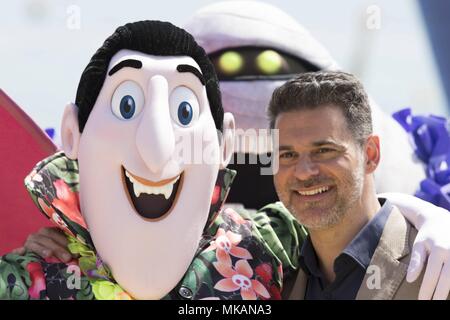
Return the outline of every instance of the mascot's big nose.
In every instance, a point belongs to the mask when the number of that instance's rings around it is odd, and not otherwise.
[[[172,156],[175,148],[175,142],[168,102],[168,84],[166,79],[160,75],[156,75],[151,78],[148,85],[148,99],[143,111],[144,113],[137,129],[136,140],[137,148],[140,155],[149,169],[154,173],[161,172]]]

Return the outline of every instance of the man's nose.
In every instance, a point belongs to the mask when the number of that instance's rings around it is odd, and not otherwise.
[[[138,151],[148,168],[154,173],[162,171],[172,156],[175,148],[174,135],[169,109],[168,84],[167,80],[163,76],[157,75],[149,79],[146,105],[144,108],[142,118],[139,124],[136,135],[136,142]]]
[[[294,173],[297,179],[302,180],[307,180],[314,176],[318,175],[319,173],[319,169],[316,163],[309,158],[311,157],[304,155],[306,156],[300,156],[297,163],[295,167],[295,173]]]

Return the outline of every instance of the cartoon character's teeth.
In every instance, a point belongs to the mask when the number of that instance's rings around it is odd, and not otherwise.
[[[149,194],[156,194],[154,195],[160,194],[164,195],[165,199],[167,200],[170,196],[171,195],[173,190],[173,186],[172,184],[168,184],[163,186],[156,187],[148,186],[143,185],[139,183],[133,183],[134,192],[136,197],[139,197],[142,193]]]
[[[298,191],[299,194],[305,196],[309,196],[319,194],[325,192],[329,190],[329,187],[322,187],[317,189],[308,191]]]
[[[170,182],[164,185],[160,186],[148,186],[144,185],[135,179],[134,179],[132,175],[128,173],[125,169],[125,173],[131,182],[132,182],[135,196],[138,197],[143,193],[148,194],[162,194],[165,198],[167,201],[171,195],[173,191],[173,185],[178,181],[179,177],[179,175],[177,178]]]

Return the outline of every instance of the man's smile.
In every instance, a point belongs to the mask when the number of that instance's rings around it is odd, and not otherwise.
[[[335,191],[335,186],[331,185],[324,185],[322,186],[318,186],[311,188],[306,189],[302,188],[293,190],[294,194],[295,194],[303,201],[319,201],[323,200],[330,195]]]
[[[125,188],[132,205],[138,214],[144,218],[154,220],[159,220],[169,214],[171,210],[174,206],[178,197],[180,186],[183,180],[183,173],[182,173],[175,177],[155,182],[146,179],[133,174],[123,167],[122,168],[123,177],[125,184]]]

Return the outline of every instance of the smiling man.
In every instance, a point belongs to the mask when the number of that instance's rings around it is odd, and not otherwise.
[[[302,247],[299,272],[289,298],[314,300],[331,299],[418,299],[420,280],[409,284],[406,280],[406,270],[411,258],[411,250],[417,231],[387,199],[377,198],[374,175],[381,158],[379,137],[373,134],[371,114],[368,97],[359,81],[352,75],[341,72],[318,72],[302,74],[275,90],[269,108],[272,127],[278,129],[280,140],[278,154],[279,170],[274,177],[275,186],[282,202],[307,230],[309,234]],[[447,296],[448,289],[445,284],[436,287],[436,296]]]

